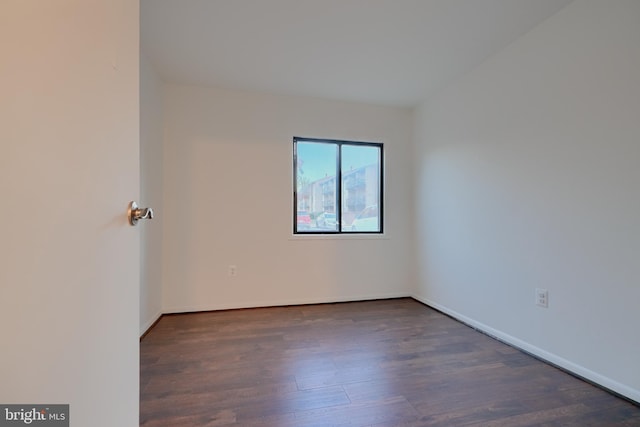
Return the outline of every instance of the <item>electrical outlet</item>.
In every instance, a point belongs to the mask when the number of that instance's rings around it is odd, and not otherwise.
[[[228,275],[229,277],[233,277],[237,276],[237,266],[235,265],[229,265],[228,268]]]
[[[535,301],[536,305],[544,308],[548,308],[549,299],[548,294],[548,290],[539,288],[536,288],[535,295]]]

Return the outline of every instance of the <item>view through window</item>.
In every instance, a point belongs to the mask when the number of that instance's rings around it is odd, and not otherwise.
[[[382,215],[383,211],[382,184],[383,168],[382,143],[327,140],[295,137],[294,142],[294,234],[321,233],[382,233],[383,229]]]

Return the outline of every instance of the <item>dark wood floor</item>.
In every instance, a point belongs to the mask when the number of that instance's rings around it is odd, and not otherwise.
[[[405,426],[640,426],[640,408],[486,336],[411,299],[396,299],[364,302],[225,311],[165,316],[141,343],[141,426],[179,426],[275,426]]]

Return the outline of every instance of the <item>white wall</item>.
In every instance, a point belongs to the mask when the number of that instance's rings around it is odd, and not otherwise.
[[[140,289],[140,334],[144,333],[162,313],[162,270],[163,190],[162,186],[163,142],[162,83],[152,66],[145,56],[140,54],[140,167],[141,184],[139,205],[145,207],[153,207],[155,215],[153,221],[143,221],[138,224],[141,234],[141,266]]]
[[[422,300],[640,402],[639,336],[640,314],[640,167],[640,2],[632,0],[574,2],[427,103],[416,112],[416,177],[419,281],[415,296]],[[549,309],[534,306],[534,288],[549,289]]]
[[[410,157],[412,115],[410,110],[331,101],[196,87],[168,86],[165,92],[164,210],[163,297],[165,311],[172,312],[406,296],[411,289],[410,228]],[[349,237],[324,239],[292,237],[292,140],[294,136],[385,142],[386,160],[386,235],[382,238]],[[232,264],[237,266],[237,277],[228,277],[228,267]]]

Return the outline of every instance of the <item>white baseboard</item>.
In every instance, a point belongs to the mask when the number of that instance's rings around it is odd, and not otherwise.
[[[145,324],[141,325],[141,330],[140,328],[139,336],[142,337],[159,319],[164,313],[162,311],[159,311],[153,315],[150,320],[148,320]]]
[[[283,299],[264,301],[242,301],[218,304],[214,303],[212,304],[176,306],[169,306],[164,309],[163,314],[222,310],[248,308],[269,307],[281,306],[300,305],[345,302],[399,298],[410,298],[411,294],[405,293],[398,293],[378,294],[362,296],[353,296],[322,298],[304,298],[287,300]]]
[[[637,403],[640,403],[640,391],[618,382],[554,354],[515,337],[470,318],[447,307],[430,300],[416,295],[411,295],[414,299],[438,310],[460,321],[516,348],[520,349],[569,372],[585,379],[621,395]]]

